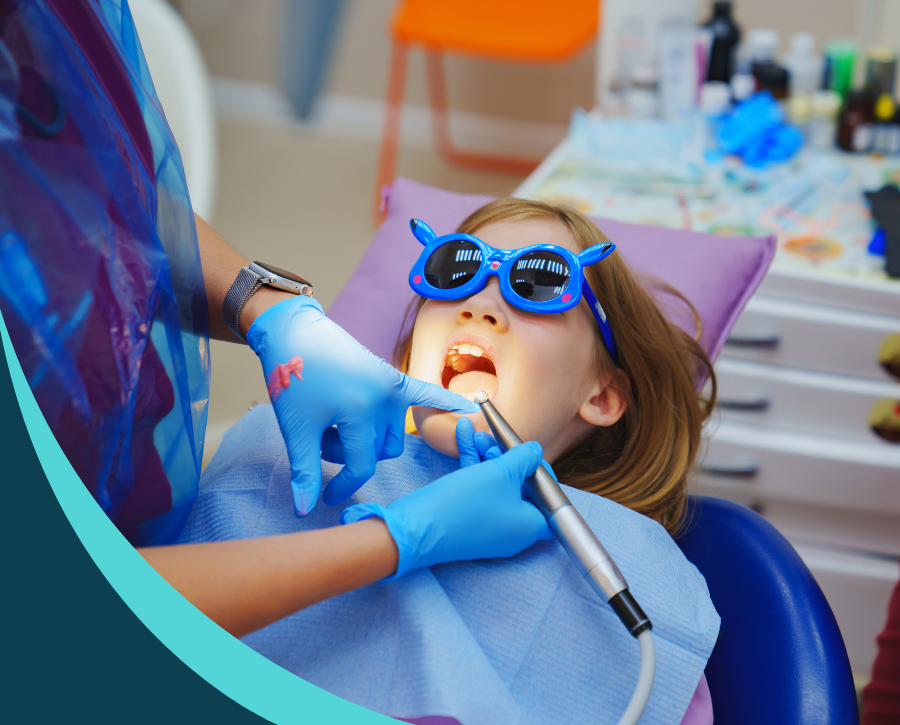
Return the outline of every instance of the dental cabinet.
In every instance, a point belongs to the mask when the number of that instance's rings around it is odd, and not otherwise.
[[[792,542],[818,580],[841,626],[854,672],[867,674],[876,653],[875,638],[884,626],[889,598],[900,573],[897,562],[900,548],[900,282],[885,280],[866,281],[797,272],[780,268],[776,262],[737,323],[718,361],[719,405],[709,429],[709,446],[697,483],[700,491],[749,505],[768,519]]]
[[[707,428],[708,447],[691,492],[725,498],[751,507],[772,523],[791,541],[822,587],[841,628],[855,674],[868,675],[876,652],[875,639],[884,626],[889,598],[900,575],[900,284],[877,273],[859,246],[868,229],[868,211],[853,199],[861,199],[861,192],[848,187],[885,170],[853,159],[857,165],[827,193],[845,196],[833,207],[848,210],[826,239],[797,239],[797,252],[834,254],[820,264],[803,265],[783,227],[771,227],[779,236],[779,248],[769,273],[742,313],[717,362],[718,406]],[[719,220],[756,219],[749,202],[729,196],[714,208],[704,201],[664,200],[615,182],[599,181],[596,168],[581,165],[565,140],[517,190],[515,195],[571,204],[594,216],[713,232]],[[744,223],[725,224],[733,234],[763,234]],[[863,268],[860,274],[835,267],[843,258]],[[833,214],[823,195],[821,219]],[[777,182],[790,189],[793,180],[785,176]],[[815,216],[815,200],[804,211]],[[844,157],[834,156],[828,163],[844,163]]]

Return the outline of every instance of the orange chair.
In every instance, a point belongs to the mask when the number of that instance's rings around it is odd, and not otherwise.
[[[569,59],[595,38],[598,26],[599,0],[417,0],[400,0],[390,26],[393,45],[386,102],[386,110],[376,187],[376,220],[380,221],[385,210],[381,200],[382,189],[394,179],[408,52],[411,45],[420,45],[425,50],[430,101],[436,148],[448,162],[473,168],[526,175],[536,167],[538,160],[463,151],[455,147],[450,139],[442,54],[452,52],[489,59],[538,63],[554,63]]]

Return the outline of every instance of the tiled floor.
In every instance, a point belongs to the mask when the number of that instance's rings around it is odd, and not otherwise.
[[[377,144],[366,140],[341,138],[318,132],[223,120],[219,124],[219,177],[214,226],[224,238],[248,257],[267,261],[294,271],[311,280],[326,310],[346,283],[375,231],[372,219],[372,206],[378,149]],[[212,380],[205,462],[211,457],[223,434],[253,403],[269,399],[256,357],[247,347],[213,341],[211,348]],[[411,148],[401,150],[398,172],[414,180],[452,190],[496,194],[510,193],[521,181],[521,177],[470,171],[446,165],[430,150]]]

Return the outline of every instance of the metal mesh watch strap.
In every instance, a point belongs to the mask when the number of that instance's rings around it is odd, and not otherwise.
[[[267,278],[245,267],[241,270],[227,293],[223,302],[223,315],[228,328],[240,339],[246,343],[246,339],[240,328],[240,319],[242,311],[250,297],[263,285]]]

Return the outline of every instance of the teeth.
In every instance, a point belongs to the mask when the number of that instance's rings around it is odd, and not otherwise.
[[[484,350],[476,345],[462,343],[451,347],[448,353],[448,361],[450,366],[458,372],[462,372],[463,365],[460,361],[461,356],[466,355],[470,355],[476,357],[480,357],[484,356]]]
[[[459,344],[450,348],[450,354],[469,355],[480,357],[484,355],[483,349],[475,345],[465,344]]]

